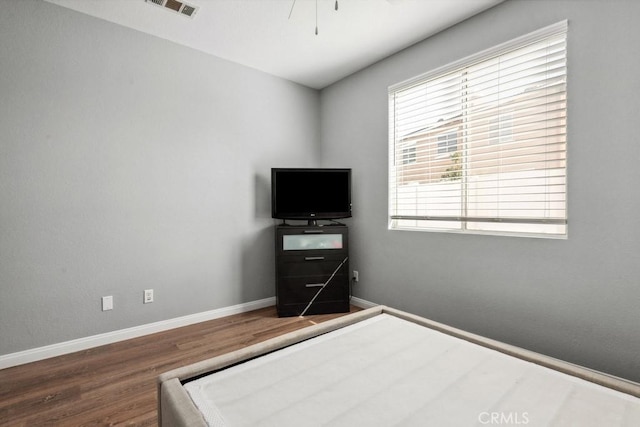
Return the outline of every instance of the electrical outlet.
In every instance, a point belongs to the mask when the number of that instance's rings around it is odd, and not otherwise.
[[[113,296],[106,296],[102,297],[102,311],[114,310],[113,309]]]
[[[146,289],[148,290],[144,290],[143,301],[144,304],[151,303],[154,301],[154,293],[153,289]]]
[[[353,278],[354,282],[359,282],[359,272],[357,270],[353,270]]]

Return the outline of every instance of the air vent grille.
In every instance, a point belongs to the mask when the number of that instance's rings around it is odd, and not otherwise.
[[[198,10],[198,7],[193,5],[187,4],[180,1],[174,0],[145,0],[145,2],[159,6],[166,10],[181,14],[188,17],[193,18]]]

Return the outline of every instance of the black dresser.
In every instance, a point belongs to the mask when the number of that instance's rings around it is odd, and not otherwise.
[[[348,227],[343,225],[306,226],[288,225],[278,225],[276,229],[276,303],[278,316],[296,316],[312,314],[322,314],[349,311],[349,286]]]

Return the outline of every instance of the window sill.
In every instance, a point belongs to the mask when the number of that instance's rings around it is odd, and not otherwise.
[[[533,233],[517,232],[495,231],[472,230],[444,229],[445,228],[440,229],[432,228],[434,229],[425,228],[403,227],[400,226],[392,227],[389,223],[388,230],[393,231],[438,233],[464,235],[478,235],[504,237],[511,237],[558,240],[568,240],[568,234]]]

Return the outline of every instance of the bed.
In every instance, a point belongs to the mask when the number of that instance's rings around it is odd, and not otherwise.
[[[552,358],[492,340],[391,308],[380,306],[354,313],[269,340],[252,346],[162,374],[158,379],[158,416],[160,426],[311,426],[320,425],[343,426],[419,426],[518,425],[541,426],[640,426],[640,384],[613,377]]]

